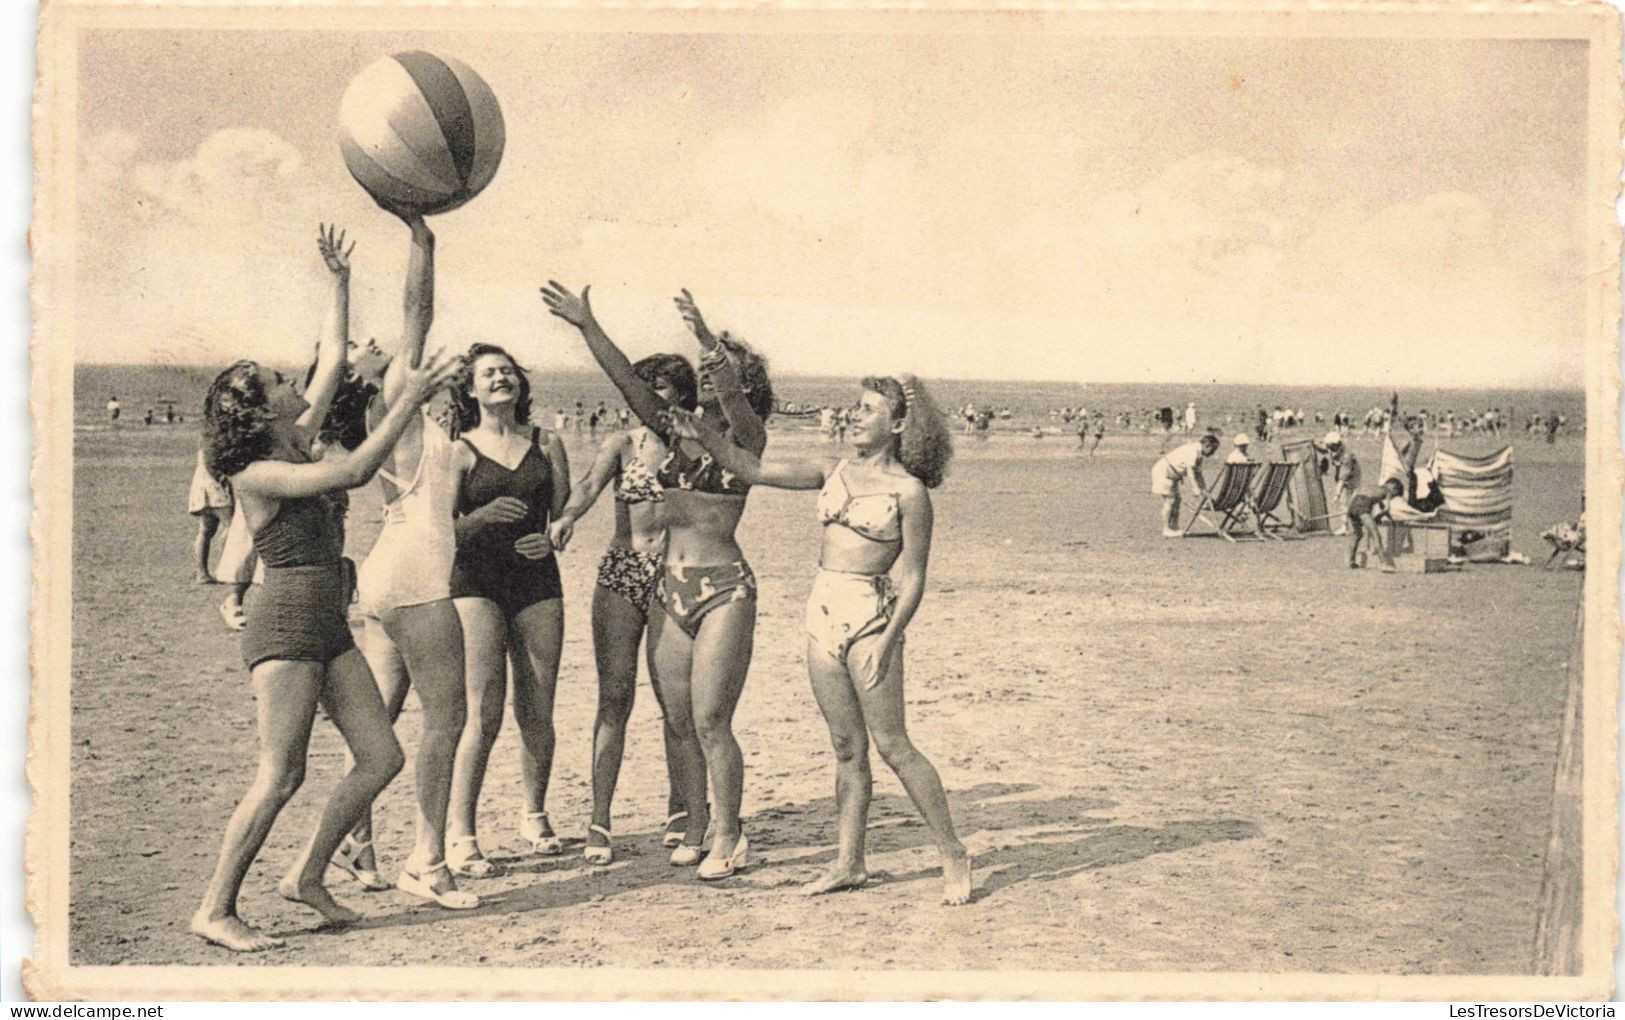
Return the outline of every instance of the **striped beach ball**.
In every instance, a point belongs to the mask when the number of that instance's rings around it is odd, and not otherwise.
[[[349,172],[374,198],[390,205],[427,215],[456,209],[477,195],[491,180],[498,168],[505,142],[504,122],[496,97],[482,78],[461,61],[413,50],[377,60],[358,73],[346,89],[340,105],[340,147]]]

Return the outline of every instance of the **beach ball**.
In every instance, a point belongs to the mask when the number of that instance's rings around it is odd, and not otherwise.
[[[349,173],[377,200],[426,215],[454,210],[476,196],[493,178],[504,150],[505,134],[503,118],[495,94],[478,74],[458,60],[421,51],[410,51],[379,59],[359,72],[345,89],[340,106],[340,148]]]

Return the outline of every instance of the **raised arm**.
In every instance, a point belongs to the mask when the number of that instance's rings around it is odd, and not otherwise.
[[[373,476],[409,423],[417,419],[421,406],[436,389],[454,375],[460,363],[459,357],[448,351],[438,353],[423,365],[405,372],[399,397],[379,424],[354,452],[347,454],[335,449],[321,460],[313,463],[297,463],[274,460],[256,461],[231,478],[234,490],[253,493],[268,499],[300,498],[363,485]]]
[[[867,688],[874,688],[889,674],[888,663],[901,645],[905,631],[923,600],[934,525],[934,511],[928,492],[923,485],[915,483],[900,496],[901,524],[903,545],[892,571],[896,584],[896,601],[890,621],[870,650],[872,657],[858,663],[858,672]]]
[[[663,436],[667,433],[667,404],[633,369],[631,362],[604,332],[596,320],[590,305],[590,284],[577,296],[557,282],[550,280],[546,287],[541,288],[541,294],[551,313],[577,327],[581,332],[591,353],[643,424]]]
[[[616,434],[608,438],[601,444],[591,468],[583,480],[573,488],[568,502],[554,518],[549,530],[549,536],[555,549],[562,551],[566,548],[573,534],[573,527],[593,506],[605,488],[609,486],[619,473],[622,451],[630,442],[626,434]]]
[[[794,490],[820,489],[834,468],[835,461],[824,457],[775,458],[764,460],[760,453],[743,448],[713,425],[687,412],[672,411],[670,415],[674,428],[674,434],[698,441],[722,467],[749,484]]]
[[[421,215],[398,213],[411,231],[411,246],[404,295],[403,338],[384,377],[383,396],[386,404],[392,404],[400,390],[402,377],[410,370],[419,367],[434,314],[434,259],[435,239]]]
[[[354,247],[354,242],[345,248],[345,233],[330,225],[320,225],[318,236],[318,248],[329,271],[332,289],[328,315],[324,320],[319,340],[315,370],[305,394],[309,407],[299,418],[297,424],[313,433],[320,429],[346,371],[349,340],[349,303],[350,255]]]
[[[709,374],[719,399],[724,416],[728,420],[733,441],[748,450],[759,453],[766,446],[766,432],[763,422],[750,404],[730,355],[711,332],[690,293],[684,288],[674,302],[702,347],[701,369]]]

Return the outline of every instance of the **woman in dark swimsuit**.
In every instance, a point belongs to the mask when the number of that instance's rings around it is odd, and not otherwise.
[[[322,884],[323,871],[343,837],[404,762],[368,666],[352,642],[346,618],[350,584],[328,495],[366,484],[431,392],[454,373],[458,359],[443,352],[407,374],[400,400],[353,454],[331,449],[321,461],[310,460],[311,429],[300,423],[304,415],[320,422],[330,393],[309,405],[287,378],[248,360],[236,363],[213,381],[204,409],[206,462],[217,478],[230,481],[266,570],[261,592],[248,606],[242,649],[255,691],[261,748],[256,778],[228,823],[217,866],[190,929],[202,938],[237,952],[277,947],[282,942],[249,926],[237,916],[237,897],[243,880],[278,815],[303,780],[312,723],[319,701],[345,738],[355,762],[329,798],[310,841],[278,887],[284,897],[316,909],[328,923],[349,923],[358,916],[335,902]]]
[[[743,760],[731,723],[751,661],[756,611],[756,581],[734,537],[750,487],[692,443],[686,445],[669,436],[668,405],[635,371],[627,358],[604,333],[592,313],[587,289],[578,297],[553,281],[541,292],[551,312],[580,329],[593,355],[638,415],[670,448],[656,475],[665,492],[666,556],[656,595],[663,611],[650,618],[651,667],[666,717],[680,743],[679,763],[689,827],[671,859],[674,865],[700,864],[699,878],[720,880],[747,864],[749,848],[738,817],[742,800]],[[704,350],[698,403],[709,421],[725,421],[727,440],[758,456],[766,445],[764,421],[774,404],[764,361],[735,339],[713,336],[685,290],[676,303]],[[710,851],[701,863],[701,844],[712,821]],[[715,799],[713,820],[706,802],[707,776]]]
[[[556,550],[562,553],[570,541],[575,523],[590,510],[606,487],[614,486],[615,531],[599,567],[592,605],[592,627],[599,684],[598,708],[593,740],[593,817],[588,829],[583,857],[595,865],[612,863],[611,806],[622,763],[627,723],[635,700],[639,645],[643,640],[663,564],[666,530],[663,511],[666,493],[655,475],[669,452],[663,441],[646,426],[606,438],[590,473],[551,528],[550,537]],[[670,406],[693,411],[697,401],[697,381],[691,364],[679,355],[663,354],[641,359],[632,368]],[[663,843],[671,849],[681,844],[688,815],[678,777],[679,740],[668,722],[664,730],[670,791]]]
[[[522,759],[525,806],[519,829],[536,854],[555,855],[563,848],[547,817],[545,802],[554,749],[553,708],[564,626],[560,573],[548,535],[548,522],[562,511],[570,496],[570,472],[563,442],[552,432],[530,425],[530,384],[524,373],[503,348],[478,342],[470,348],[455,389],[456,425],[462,437],[454,452],[454,469],[460,480],[456,514],[457,553],[452,571],[451,594],[463,627],[468,704],[467,721],[455,756],[447,852],[457,872],[479,878],[494,872],[477,844],[476,811],[489,755],[501,726],[508,670],[512,670],[514,711],[524,747]]]

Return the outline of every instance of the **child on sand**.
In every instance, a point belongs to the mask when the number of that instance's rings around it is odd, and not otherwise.
[[[1395,478],[1383,482],[1383,488],[1376,494],[1357,494],[1349,499],[1347,511],[1348,531],[1351,537],[1347,566],[1352,569],[1366,565],[1360,549],[1362,542],[1368,544],[1380,560],[1383,572],[1390,573],[1396,570],[1391,552],[1385,547],[1380,526],[1382,521],[1388,517],[1388,501],[1404,496],[1402,483]]]

